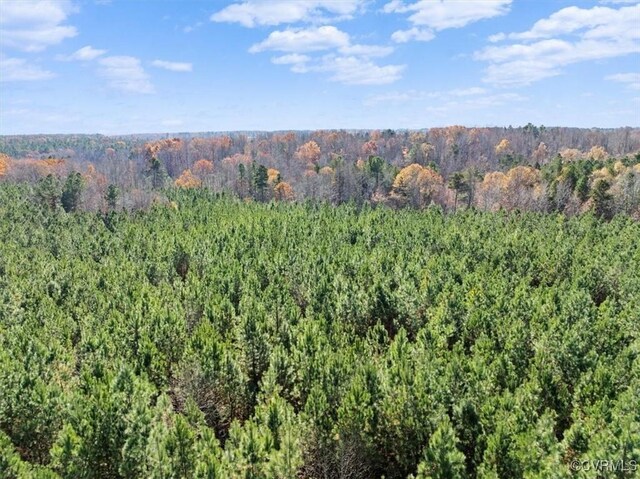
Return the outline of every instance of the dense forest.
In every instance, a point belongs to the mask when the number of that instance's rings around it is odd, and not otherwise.
[[[640,129],[587,130],[528,126],[520,128],[445,128],[420,131],[348,131],[108,136],[92,135],[0,137],[0,478],[17,478],[458,479],[637,478],[640,441]]]
[[[633,478],[640,458],[640,223],[621,214],[605,221],[592,212],[574,216],[505,210],[493,213],[470,209],[451,214],[435,204],[420,211],[372,205],[246,201],[204,188],[162,190],[167,199],[141,211],[72,211],[74,184],[82,179],[71,175],[59,200],[37,201],[32,184],[3,182],[0,194],[0,476],[10,478],[530,478]],[[598,469],[589,466],[598,460],[609,462]]]
[[[0,179],[37,185],[36,189],[42,202],[54,205],[65,188],[73,191],[66,196],[75,200],[62,205],[68,210],[145,209],[155,202],[167,202],[166,187],[201,188],[263,202],[312,200],[336,204],[349,203],[421,208],[438,205],[448,212],[473,208],[489,211],[520,210],[577,214],[592,210],[607,219],[619,212],[640,219],[640,128],[597,129],[551,128],[529,124],[518,128],[468,128],[456,126],[418,131],[346,131],[213,133],[164,137],[153,135],[110,137],[95,135],[8,136],[0,137]]]

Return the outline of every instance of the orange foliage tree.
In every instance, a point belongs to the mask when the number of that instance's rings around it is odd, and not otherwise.
[[[365,158],[367,158],[370,156],[376,155],[378,151],[378,147],[376,141],[371,140],[366,142],[362,145],[362,152]]]
[[[415,207],[423,207],[429,205],[431,202],[442,203],[445,195],[444,188],[444,181],[441,175],[430,168],[414,163],[401,170],[395,177],[391,197],[392,203],[398,206],[408,203]]]
[[[477,203],[480,208],[489,211],[496,211],[502,206],[501,203],[504,189],[505,189],[507,180],[505,174],[501,172],[492,172],[485,175],[477,190]]]
[[[193,167],[192,167],[194,175],[201,179],[207,187],[213,187],[213,178],[214,166],[212,161],[204,159],[200,159],[194,163]]]
[[[319,160],[321,155],[321,151],[319,145],[314,141],[309,141],[298,148],[296,152],[296,157],[305,162],[313,164],[317,164]]]
[[[532,155],[532,161],[539,163],[544,163],[549,157],[549,153],[548,148],[544,142],[541,142],[538,146],[534,151]]]
[[[89,210],[96,211],[103,207],[105,190],[107,185],[107,180],[106,176],[97,170],[93,164],[88,164],[86,171],[82,176],[84,185],[81,202],[84,208]]]
[[[505,174],[498,172],[487,173],[478,188],[478,206],[485,210],[494,211],[503,208],[508,210],[519,209],[538,209],[544,206],[544,192],[541,182],[540,170],[527,166],[519,166],[510,170]]]
[[[193,172],[197,175],[204,175],[212,173],[214,169],[214,166],[212,161],[204,159],[200,159],[194,163],[193,168]]]

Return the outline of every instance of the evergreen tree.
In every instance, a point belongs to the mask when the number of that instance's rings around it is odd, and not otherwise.
[[[80,204],[80,200],[84,185],[84,181],[81,174],[78,172],[73,172],[68,175],[64,185],[61,197],[61,204],[66,212],[72,212],[77,210]]]
[[[116,210],[117,204],[120,194],[119,188],[114,184],[109,184],[109,185],[105,194],[105,199],[107,206],[110,210]]]
[[[40,203],[45,207],[52,210],[56,209],[60,203],[60,197],[62,193],[62,189],[59,178],[53,174],[49,174],[44,178],[39,181],[36,187],[36,195]]]
[[[429,442],[423,453],[423,460],[418,466],[418,471],[415,479],[462,479],[466,477],[465,470],[465,459],[464,454],[457,449],[458,440],[447,415],[445,417],[429,440]]]
[[[593,211],[599,218],[610,219],[612,212],[612,195],[608,193],[610,185],[608,181],[601,179],[596,182],[591,195],[593,202]]]
[[[252,186],[254,194],[254,198],[259,201],[266,201],[266,192],[268,184],[268,171],[266,167],[261,164],[256,164],[254,161],[253,168]]]

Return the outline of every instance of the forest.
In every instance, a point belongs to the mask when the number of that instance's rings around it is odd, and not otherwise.
[[[166,190],[170,202],[154,204],[148,211],[67,212],[34,202],[30,185],[4,183],[0,191],[0,476],[11,478],[408,478],[632,478],[640,455],[640,223],[622,214],[605,221],[592,213],[571,217],[559,213],[462,211],[449,215],[436,205],[422,210],[320,203],[249,202],[203,189]],[[573,470],[572,463],[597,459],[612,461],[619,466],[602,473]]]
[[[0,475],[9,478],[427,479],[635,478],[640,460],[640,129],[584,130],[527,126],[520,128],[471,129],[459,127],[422,131],[236,133],[168,136],[25,136],[0,138]]]
[[[640,128],[596,129],[554,128],[529,124],[518,128],[468,128],[457,126],[416,131],[376,130],[372,131],[250,132],[167,135],[134,135],[115,137],[96,135],[36,135],[0,137],[0,181],[25,182],[36,185],[42,202],[54,205],[52,198],[61,196],[66,184],[78,191],[68,197],[77,199],[64,208],[97,211],[112,209],[140,210],[158,202],[167,202],[166,188],[202,188],[255,201],[307,201],[384,205],[397,209],[406,207],[420,209],[435,205],[449,212],[465,209],[554,212],[562,212],[570,216],[592,211],[607,219],[620,212],[640,220]]]

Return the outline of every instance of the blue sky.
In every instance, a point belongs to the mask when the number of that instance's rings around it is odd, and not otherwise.
[[[43,133],[96,133],[113,134],[155,132],[368,128],[424,128],[457,124],[469,126],[500,126],[534,124],[587,127],[640,126],[640,0],[268,0],[209,1],[145,0],[0,0],[0,134]]]

